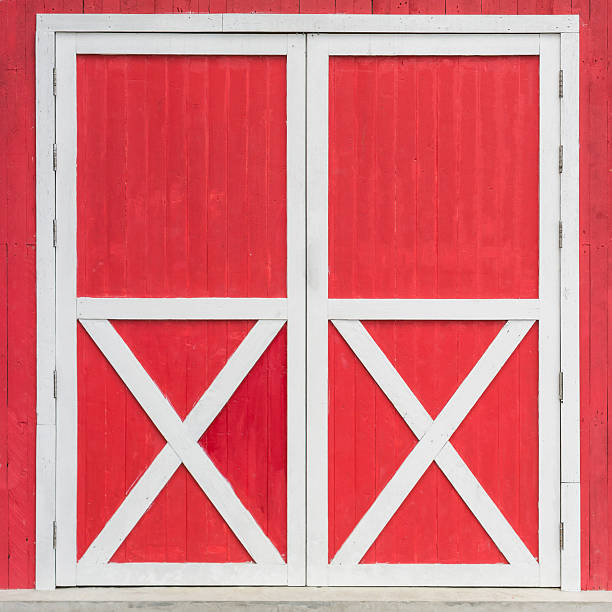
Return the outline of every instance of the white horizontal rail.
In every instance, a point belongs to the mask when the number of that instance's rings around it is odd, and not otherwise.
[[[110,563],[97,566],[77,565],[77,586],[157,586],[161,584],[172,586],[243,585],[285,585],[287,581],[287,565],[271,565],[248,563]]]
[[[350,32],[361,33],[493,33],[497,34],[518,33],[558,33],[579,31],[579,15],[372,15],[257,14],[143,15],[99,14],[95,15],[57,14],[39,14],[37,24],[37,30],[80,32],[239,32],[336,33]]]
[[[143,320],[170,320],[174,319],[189,320],[246,320],[279,319],[283,320],[287,318],[287,298],[95,298],[83,297],[77,299],[77,319],[120,319]]]
[[[458,55],[478,55],[482,56],[515,55],[539,55],[540,47],[539,35],[529,34],[510,34],[493,38],[488,34],[476,34],[468,36],[457,34],[407,34],[373,35],[364,40],[363,35],[353,36],[349,34],[331,34],[326,36],[329,55]]]
[[[230,55],[287,55],[287,36],[280,34],[248,34],[238,37],[234,37],[221,34],[159,33],[134,34],[130,33],[81,33],[76,36],[76,52],[84,54],[183,54]]]
[[[535,299],[329,299],[328,304],[328,318],[333,319],[386,320],[538,320],[540,311],[539,300]]]

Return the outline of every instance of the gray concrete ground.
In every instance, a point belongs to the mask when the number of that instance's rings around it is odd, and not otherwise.
[[[548,611],[553,610],[577,612],[584,610],[612,611],[612,592],[597,592],[565,593],[555,589],[466,588],[462,589],[438,588],[372,588],[230,587],[178,588],[98,588],[58,589],[54,591],[0,591],[0,612],[23,612],[27,611],[56,612],[112,612],[124,610],[166,612],[315,612],[319,611],[340,612],[433,612],[448,610],[454,612],[473,612]]]

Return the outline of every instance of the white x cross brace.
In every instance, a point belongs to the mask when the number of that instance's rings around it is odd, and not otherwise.
[[[107,563],[182,463],[183,463],[256,563],[269,564],[284,564],[282,557],[200,445],[198,441],[283,326],[286,320],[260,320],[256,323],[185,419],[181,420],[175,411],[121,337],[108,320],[82,320],[81,323],[158,429],[167,442],[89,547],[79,562],[79,566],[92,566]]]
[[[449,441],[453,434],[533,325],[534,320],[512,320],[507,322],[434,421],[360,322],[355,320],[333,320],[334,325],[413,432],[419,441],[375,500],[333,558],[332,565],[357,565],[430,465],[435,461],[509,563],[537,567],[536,560],[481,485]]]

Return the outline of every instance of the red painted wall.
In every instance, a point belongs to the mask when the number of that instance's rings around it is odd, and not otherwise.
[[[612,107],[608,109],[608,99],[612,94],[612,72],[609,77],[608,31],[612,21],[612,7],[607,0],[3,0],[0,4],[0,196],[0,334],[0,588],[26,588],[34,586],[35,520],[35,255],[35,84],[34,69],[36,12],[264,12],[459,13],[579,13],[581,17],[581,229],[582,501],[583,589],[612,589],[612,483],[608,484],[612,456],[608,456],[608,444],[612,437],[612,419],[608,421],[608,394],[612,389],[608,360],[612,355],[612,328],[608,331],[610,316],[608,301],[612,294],[612,258],[608,254],[612,232],[612,216],[608,193],[612,185]]]

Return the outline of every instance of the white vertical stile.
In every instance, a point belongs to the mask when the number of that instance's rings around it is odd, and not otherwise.
[[[307,35],[308,62],[307,67],[307,310],[307,462],[308,468],[307,495],[307,581],[309,585],[327,585],[328,529],[328,401],[328,321],[327,314],[328,280],[328,86],[329,61],[326,37],[318,35]]]
[[[288,305],[287,340],[287,388],[288,392],[287,415],[287,544],[288,584],[294,586],[305,585],[306,549],[306,496],[305,385],[306,349],[305,342],[306,272],[305,249],[305,104],[306,57],[305,37],[301,35],[289,35],[288,39],[287,62],[287,298]]]
[[[76,308],[76,70],[75,35],[68,33],[56,34],[57,99],[56,126],[57,142],[56,205],[57,209],[58,235],[56,254],[57,275],[56,282],[56,309],[57,409],[57,448],[61,450],[57,458],[56,520],[58,533],[56,555],[57,585],[74,585],[76,580],[76,513],[77,445]]]
[[[558,35],[541,35],[540,40],[540,139],[539,158],[540,162],[539,203],[540,208],[539,245],[539,296],[541,308],[541,317],[539,323],[539,511],[539,540],[540,586],[558,586],[560,582],[560,554],[559,545],[560,469],[559,465],[560,447],[560,423],[558,391],[560,362],[559,273],[559,256],[558,239],[560,184],[558,159],[560,138],[559,129],[559,110],[558,78],[560,66],[560,43]]]
[[[55,553],[53,545],[53,522],[55,518],[55,407],[53,373],[55,366],[55,306],[53,298],[55,291],[55,254],[53,244],[53,222],[55,215],[55,175],[53,169],[53,146],[55,135],[55,105],[53,91],[53,72],[55,52],[55,33],[38,29],[36,36],[36,95],[37,101],[36,124],[36,231],[38,238],[36,252],[37,348],[36,443],[36,572],[35,583],[37,589],[53,589],[55,585]]]
[[[562,552],[561,587],[565,590],[580,590],[581,585],[580,560],[580,326],[579,309],[579,33],[561,34],[561,66],[563,70],[564,94],[561,103],[561,138],[564,154],[564,169],[561,175],[561,217],[563,225],[563,247],[561,251],[561,368],[564,374],[563,399],[561,414],[561,477],[562,487],[561,510],[564,524],[565,544]]]

